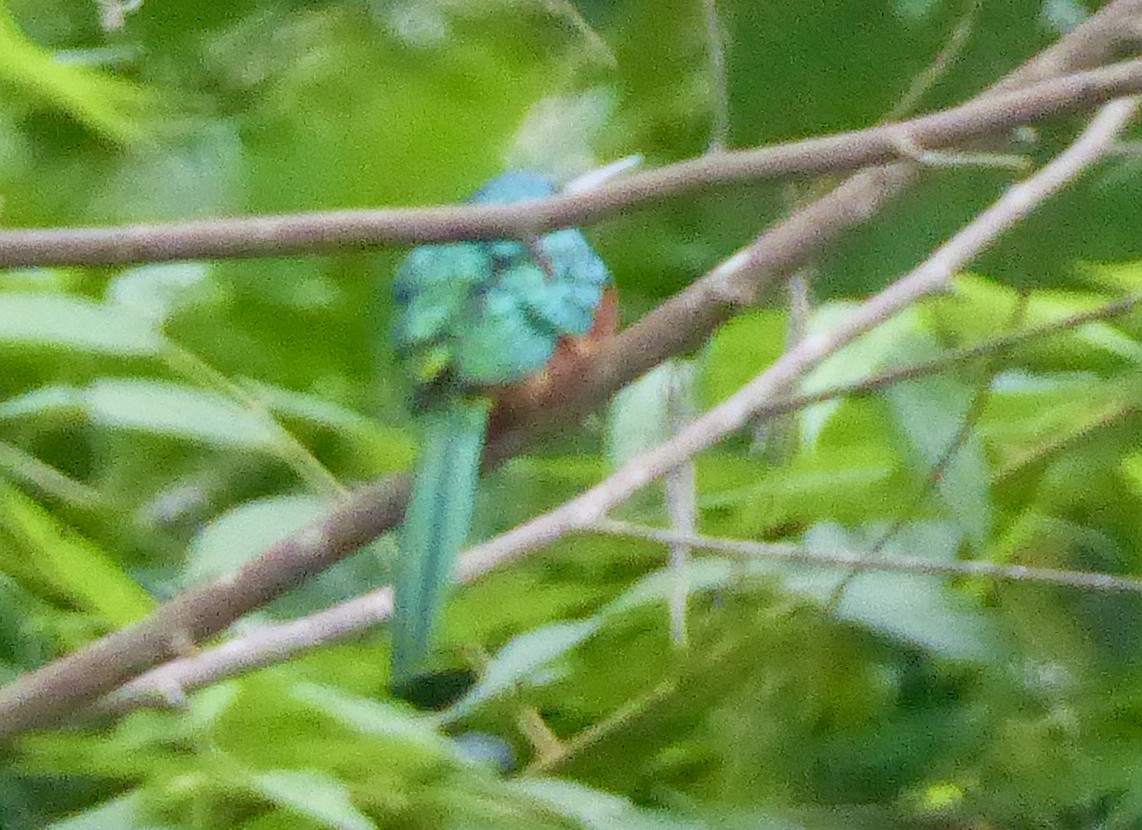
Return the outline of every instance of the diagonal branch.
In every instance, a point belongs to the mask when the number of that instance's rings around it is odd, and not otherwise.
[[[231,576],[175,597],[142,622],[113,633],[0,688],[0,737],[56,723],[155,664],[180,656],[180,645],[212,637],[244,614],[264,604],[341,559],[401,520],[408,482],[400,476],[360,490],[302,532],[270,548]],[[560,417],[569,420],[601,401],[649,368],[703,340],[742,303],[750,301],[833,243],[841,234],[866,222],[912,182],[915,165],[899,163],[858,173],[815,204],[789,218],[622,334],[590,364],[584,378],[551,398],[566,403],[559,416],[543,404],[518,413],[509,430],[488,447],[492,461],[516,453],[538,429]],[[1140,36],[1133,22],[1142,12],[1142,0],[1115,0],[1053,46],[1008,77],[1000,86],[1007,89],[1117,59],[1136,47]]]
[[[185,693],[245,672],[282,662],[304,651],[356,635],[389,619],[392,606],[392,589],[384,588],[289,622],[260,626],[196,656],[175,660],[136,678],[100,700],[89,712],[95,715],[119,714],[141,707],[183,705]],[[711,552],[747,560],[765,560],[817,567],[955,577],[985,577],[1002,581],[1064,586],[1084,590],[1142,594],[1142,578],[1076,570],[1000,564],[983,561],[937,561],[915,556],[876,556],[847,552],[826,552],[791,543],[777,543],[715,537],[606,519],[590,527],[587,532],[644,540]]]
[[[461,565],[461,574],[470,576],[515,559],[570,532],[590,527],[603,519],[609,511],[648,484],[745,425],[765,403],[832,354],[926,296],[945,289],[951,277],[1005,232],[1108,152],[1118,132],[1126,126],[1139,104],[1135,99],[1122,99],[1106,105],[1074,144],[1031,177],[1013,186],[996,202],[941,247],[920,266],[863,303],[834,331],[806,338],[723,403],[701,415],[669,441],[630,460],[609,478],[555,509],[469,551]]]
[[[732,397],[689,424],[670,440],[632,459],[608,479],[553,510],[467,552],[459,567],[460,580],[470,581],[574,531],[616,532],[629,526],[604,519],[607,513],[641,488],[739,428],[771,406],[771,398],[831,354],[925,296],[942,289],[953,274],[998,237],[1105,154],[1138,106],[1134,99],[1107,104],[1077,142],[1032,177],[1015,186],[916,269],[863,304],[833,333],[805,339]],[[299,620],[262,628],[191,658],[173,662],[131,682],[99,704],[98,711],[115,712],[155,702],[178,702],[186,689],[281,660],[292,653],[347,636],[387,619],[392,607],[392,590],[385,588]],[[1008,569],[984,563],[967,563],[959,570],[936,571],[925,561],[929,572],[968,573],[1060,583],[1114,590],[1142,590],[1139,585],[1104,575],[1020,568]],[[649,530],[656,540],[711,548],[692,534]],[[821,564],[880,567],[884,559],[824,558]],[[720,549],[737,544],[743,551],[753,543],[725,541]],[[890,562],[885,569],[916,569]]]

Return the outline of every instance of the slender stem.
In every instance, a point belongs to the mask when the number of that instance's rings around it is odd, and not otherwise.
[[[924,161],[922,150],[951,146],[987,136],[1003,135],[1013,128],[1067,112],[1087,109],[1124,95],[1142,92],[1142,58],[1041,81],[1015,91],[992,91],[959,106],[904,122],[769,147],[704,154],[686,161],[626,177],[598,190],[521,204],[323,212],[219,219],[132,226],[0,231],[0,266],[121,264],[192,259],[219,259],[336,252],[399,244],[452,241],[477,238],[531,238],[558,227],[590,225],[632,208],[727,182],[772,180],[847,172],[900,160]]]

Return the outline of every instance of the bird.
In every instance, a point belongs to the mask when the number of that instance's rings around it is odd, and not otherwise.
[[[414,466],[412,490],[398,537],[399,550],[394,568],[394,606],[391,624],[393,684],[407,683],[427,671],[435,634],[459,552],[467,541],[486,433],[497,406],[513,407],[554,378],[572,372],[599,342],[615,332],[617,309],[611,274],[604,262],[579,229],[563,228],[529,239],[504,239],[425,245],[413,249],[398,268],[392,284],[395,350],[412,387],[413,409],[422,428],[421,448]],[[474,204],[507,204],[547,198],[558,192],[551,178],[532,172],[506,172],[488,182],[467,200]]]

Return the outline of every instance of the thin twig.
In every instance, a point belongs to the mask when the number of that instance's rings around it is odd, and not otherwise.
[[[994,355],[1013,350],[1020,346],[1058,334],[1069,332],[1085,324],[1127,314],[1142,304],[1142,293],[1137,293],[1087,311],[1065,316],[1057,320],[970,346],[950,350],[933,359],[888,369],[851,383],[792,398],[786,405],[799,409],[810,404],[841,397],[869,393],[894,384],[940,372],[969,361],[987,359]]]
[[[818,567],[841,568],[863,571],[885,571],[925,575],[971,577],[986,577],[1007,581],[1057,585],[1081,589],[1107,592],[1142,593],[1142,578],[1073,570],[998,564],[980,561],[935,561],[918,557],[871,557],[866,554],[824,552],[789,543],[766,543],[682,533],[614,520],[602,520],[589,529],[607,535],[642,539],[667,545],[686,544],[694,548],[749,559],[768,559]]]
[[[741,428],[773,395],[843,347],[926,296],[944,289],[953,275],[1000,236],[1092,164],[1098,161],[1136,110],[1137,101],[1124,98],[1106,105],[1074,144],[1028,179],[1013,186],[996,202],[930,256],[923,264],[862,304],[834,332],[808,337],[723,403],[699,417],[672,439],[634,458],[600,484],[555,509],[471,550],[462,563],[463,574],[479,573],[519,557],[533,548],[549,544],[568,532],[595,524],[612,508],[671,469]]]
[[[171,342],[165,354],[167,366],[188,381],[205,386],[233,401],[256,417],[274,437],[274,446],[279,458],[291,468],[315,493],[335,497],[345,497],[347,490],[330,470],[291,432],[275,417],[258,397],[220,372],[195,353]]]
[[[1046,459],[1060,454],[1075,444],[1088,440],[1095,432],[1113,427],[1127,419],[1135,417],[1141,408],[1138,403],[1129,400],[1124,402],[1115,402],[1105,406],[1090,415],[1080,423],[1073,423],[1069,432],[1058,436],[1019,455],[994,472],[993,482],[1001,483],[1032,465],[1041,463]]]
[[[728,77],[724,38],[718,13],[717,0],[703,0],[704,14],[707,32],[707,48],[709,63],[709,78],[713,111],[713,128],[707,152],[719,152],[728,148],[730,132],[730,109],[728,85]]]
[[[992,379],[997,370],[997,353],[992,353],[986,370],[976,384],[969,407],[962,418],[955,434],[947,444],[928,472],[924,485],[868,550],[867,556],[875,558],[882,555],[889,545],[908,525],[922,505],[943,481],[950,466],[968,440],[991,399]],[[836,611],[847,589],[858,572],[854,569],[844,576],[832,591],[825,605],[826,612],[831,613]],[[1025,316],[1030,294],[1024,290],[1013,313],[1009,328],[1017,328]]]
[[[191,658],[171,662],[137,678],[104,700],[99,708],[102,712],[122,711],[150,703],[169,705],[182,699],[185,692],[245,671],[279,662],[303,651],[347,637],[381,623],[387,618],[391,607],[391,595],[387,588],[295,621],[251,630]],[[798,410],[823,401],[877,392],[893,384],[942,371],[966,361],[984,358],[1010,350],[1022,344],[1070,330],[1087,323],[1127,313],[1142,303],[1142,293],[1103,306],[980,345],[952,351],[936,359],[879,373],[863,380],[769,403],[758,412],[759,416],[772,416]]]
[[[982,0],[969,0],[967,8],[956,23],[943,47],[928,66],[916,76],[902,97],[886,116],[886,120],[897,120],[912,112],[927,93],[932,88],[946,75],[951,65],[961,54],[971,35]]]
[[[591,725],[563,743],[559,754],[537,757],[524,770],[525,777],[547,774],[570,759],[582,753],[605,738],[631,723],[654,706],[662,703],[677,693],[680,688],[678,679],[672,677],[661,681],[643,695],[627,701],[600,721]]]
[[[752,432],[751,450],[775,464],[785,464],[794,453],[800,440],[799,422],[791,413],[784,417],[760,411],[755,417]],[[786,350],[792,349],[805,337],[813,311],[812,281],[816,274],[816,268],[807,266],[798,270],[787,282],[788,318],[785,345]],[[774,394],[774,399],[787,399],[795,393],[795,385]]]
[[[399,522],[408,491],[408,479],[400,475],[362,489],[302,531],[274,545],[232,575],[178,596],[140,623],[115,632],[0,688],[0,735],[10,735],[62,721],[100,696],[159,662],[178,655],[174,645],[188,637],[197,643],[349,554]],[[810,206],[775,227],[620,335],[585,370],[582,377],[552,397],[562,405],[549,407],[544,400],[526,408],[490,444],[487,458],[493,462],[516,453],[542,429],[560,418],[569,421],[651,367],[701,341],[743,303],[752,302],[848,232],[867,222],[915,180],[915,165],[900,162],[858,173]],[[1059,74],[1095,66],[1131,53],[1138,45],[1140,34],[1127,24],[1142,12],[1142,0],[1113,0],[1081,25],[1011,74],[993,89],[1010,90]],[[331,617],[325,622],[336,630],[348,623]],[[131,249],[123,249],[120,261],[131,261]]]
[[[990,92],[963,105],[908,121],[766,148],[706,154],[674,165],[632,175],[599,190],[521,204],[323,212],[193,221],[165,224],[36,230],[0,231],[0,268],[33,265],[95,265],[325,253],[400,244],[452,241],[477,238],[530,238],[559,227],[589,225],[627,209],[721,183],[769,180],[845,172],[909,157],[902,145],[930,150],[1005,132],[1015,127],[1074,110],[1087,109],[1123,95],[1142,92],[1142,58],[1039,82],[1015,92]]]
[[[631,459],[608,479],[547,513],[470,550],[461,560],[458,578],[467,582],[572,532],[606,527],[606,514],[638,490],[746,424],[751,417],[771,403],[770,396],[819,364],[822,360],[923,297],[943,288],[950,276],[1006,230],[1102,156],[1138,106],[1135,100],[1122,100],[1106,105],[1075,143],[1036,174],[1012,188],[920,266],[860,306],[844,324],[829,334],[808,337],[729,399],[695,420],[670,440]],[[161,698],[162,692],[196,685],[203,678],[213,679],[274,662],[280,657],[349,634],[386,619],[391,610],[391,591],[386,588],[295,622],[269,627],[247,636],[242,644],[228,643],[190,659],[173,662],[137,679],[103,701],[102,711],[118,711]],[[1116,577],[1088,575],[1089,587],[1111,585]]]
[[[112,500],[96,489],[71,477],[32,454],[6,441],[0,441],[0,466],[7,474],[22,479],[42,492],[80,509],[108,509]]]
[[[697,526],[698,510],[696,466],[691,459],[668,473],[665,478],[666,505],[671,527],[682,533],[693,533]],[[681,544],[670,546],[670,563],[674,578],[670,602],[670,627],[672,644],[684,648],[688,644],[687,611],[689,589],[688,568],[690,552],[688,546]],[[666,406],[670,434],[675,434],[693,419],[696,409],[693,392],[694,378],[693,368],[689,363],[673,362],[669,364],[670,374]]]

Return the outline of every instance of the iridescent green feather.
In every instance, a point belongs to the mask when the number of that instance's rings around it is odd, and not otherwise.
[[[429,653],[436,616],[443,605],[456,554],[466,542],[490,405],[487,398],[458,399],[446,408],[428,411],[423,415],[424,431],[423,447],[416,466],[413,488],[400,538],[402,552],[397,564],[393,636],[393,676],[399,680],[408,678],[422,669],[421,661]]]
[[[519,381],[544,368],[562,336],[585,334],[590,328],[610,273],[580,231],[565,228],[528,243],[510,240],[423,246],[412,251],[398,272],[393,288],[398,311],[394,337],[412,384],[425,428],[423,448],[414,477],[414,487],[401,535],[401,552],[395,580],[396,600],[393,622],[394,679],[401,682],[423,670],[458,552],[466,542],[490,403],[481,393],[487,388]],[[512,173],[495,178],[473,197],[473,202],[510,202],[547,197],[555,191],[549,179],[532,174]]]

